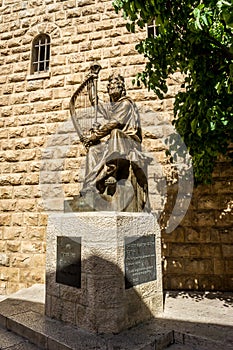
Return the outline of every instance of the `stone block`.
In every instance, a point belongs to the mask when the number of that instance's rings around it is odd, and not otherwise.
[[[8,255],[6,254],[1,253],[0,256],[0,266],[8,266],[9,268],[10,264],[10,260]]]
[[[17,240],[18,241],[7,241],[7,245],[6,248],[8,252],[19,252],[21,247],[21,242]]]
[[[93,213],[81,213],[51,214],[48,221],[47,238],[47,256],[46,269],[47,273],[46,308],[46,315],[71,323],[95,333],[117,333],[132,326],[151,318],[162,311],[162,298],[161,243],[160,231],[153,215],[140,213],[91,212]],[[56,279],[57,261],[66,261],[65,266],[69,266],[69,245],[79,236],[81,240],[81,258],[74,264],[79,264],[81,271],[81,287],[69,286],[59,278],[59,284]],[[138,254],[140,247],[151,246],[150,240],[145,241],[145,237],[150,236],[155,237],[154,253],[146,253],[144,248],[141,259],[145,258],[145,264],[149,264],[148,270],[141,262],[138,271],[133,264],[134,281],[132,287],[127,287],[125,276],[127,263],[128,274],[130,260],[126,263],[125,251],[127,242],[135,245],[129,247]],[[151,274],[151,263],[147,254],[157,255],[153,260],[156,267],[156,277],[139,280],[137,275],[142,271]],[[57,236],[66,237],[66,244],[58,253],[57,246]],[[67,273],[72,273],[70,267]],[[72,310],[76,310],[75,317]],[[126,242],[124,238],[128,237]],[[140,242],[136,241],[140,238]]]
[[[233,258],[233,244],[223,244],[222,247],[222,253],[224,258]]]
[[[19,282],[22,283],[29,285],[30,283],[30,285],[38,283],[43,283],[45,282],[44,273],[44,268],[42,267],[38,268],[34,268],[28,269],[29,268],[21,269],[23,268],[19,269],[19,271],[20,277]]]
[[[13,268],[9,269],[6,267],[0,267],[0,280],[3,281],[15,282],[19,282],[19,269],[17,268]]]
[[[219,244],[215,244],[209,243],[208,244],[202,243],[201,248],[201,255],[203,258],[208,257],[217,258],[222,256],[222,249]]]
[[[214,270],[213,264],[211,259],[198,258],[188,259],[188,258],[184,260],[184,265],[185,271],[186,273],[194,275],[194,276],[198,274],[199,275],[203,274],[208,275],[213,273],[213,268]]]
[[[10,226],[12,227],[5,227],[4,230],[4,240],[15,240],[19,239],[23,237],[23,233],[25,232],[25,228],[23,227],[14,227]]]
[[[12,194],[13,190],[11,186],[7,186],[9,187],[1,187],[0,190],[0,199],[10,199],[12,198]]]
[[[165,272],[168,271],[169,271],[170,274],[178,274],[176,275],[183,273],[183,265],[184,267],[183,259],[179,259],[171,258],[167,257],[164,263],[164,268]]]

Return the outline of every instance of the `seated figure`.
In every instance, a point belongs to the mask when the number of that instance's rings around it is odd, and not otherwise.
[[[98,99],[98,113],[108,122],[102,126],[93,130],[91,136],[82,138],[82,141],[88,150],[86,161],[86,170],[84,183],[81,192],[81,196],[95,210],[104,210],[131,211],[135,212],[148,210],[148,195],[147,166],[151,159],[141,152],[141,148],[142,136],[139,113],[135,103],[126,94],[124,79],[120,74],[110,76],[107,88],[110,99],[110,103],[104,103]],[[94,105],[94,93],[89,88],[89,98]]]

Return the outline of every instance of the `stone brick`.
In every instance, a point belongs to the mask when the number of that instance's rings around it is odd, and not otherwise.
[[[42,244],[43,243],[39,242],[22,241],[21,245],[21,249],[22,253],[31,253],[29,254],[41,253],[42,251]]]
[[[26,87],[26,91],[30,92],[32,91],[36,91],[40,89],[43,89],[44,81],[42,80],[29,80],[31,81],[27,81]]]
[[[36,200],[34,199],[18,199],[18,203],[19,207],[20,208],[22,212],[32,211],[36,211]]]
[[[42,91],[38,91],[32,92],[30,94],[30,102],[32,103],[38,101],[43,101],[52,100],[52,91],[50,90],[44,90],[46,91],[40,90]]]
[[[47,226],[48,215],[46,214],[40,213],[39,218],[39,226]]]
[[[198,226],[206,227],[207,226],[214,226],[215,222],[215,212],[211,211],[212,210],[209,210],[205,211],[198,211],[194,213],[193,214],[193,224],[195,224]]]
[[[11,199],[12,197],[13,188],[10,186],[6,187],[1,187],[0,190],[0,199]]]
[[[12,168],[11,164],[3,163],[5,164],[1,164],[1,170],[2,174],[9,174],[11,172],[11,168]]]
[[[28,285],[28,283],[32,284],[39,283],[43,283],[45,282],[44,269],[42,268],[33,268],[29,269],[25,268],[26,269],[20,269],[20,273],[19,282],[21,283],[25,283],[25,281]]]
[[[3,94],[12,94],[13,92],[14,85],[12,84],[7,84],[9,85],[5,85],[3,88]]]
[[[23,138],[25,139],[17,140],[15,143],[15,147],[16,151],[18,149],[22,149],[29,148],[30,146],[30,139],[28,138]]]
[[[193,258],[195,259],[185,259],[184,262],[184,268],[186,272],[186,273],[191,274],[199,274],[197,275],[205,274],[207,275],[213,273],[213,269],[214,269],[211,259],[197,258]]]
[[[176,275],[183,273],[184,269],[184,264],[182,259],[175,259],[168,257],[170,258],[166,258],[164,264],[164,269],[165,271],[169,271],[170,274],[178,274]]]
[[[10,265],[10,260],[8,255],[6,254],[0,253],[0,266],[4,266],[9,267]]]
[[[3,212],[10,211],[14,211],[16,208],[16,201],[14,200],[8,199],[4,199],[6,200],[0,200],[0,210]]]
[[[0,178],[0,184],[1,186],[10,185],[18,185],[22,184],[23,180],[23,176],[20,174],[14,174],[12,175],[1,175]]]
[[[24,128],[13,128],[9,129],[9,136],[10,138],[14,138],[23,137],[24,135]]]
[[[0,138],[3,139],[5,138],[6,140],[8,137],[8,130],[7,129],[3,129],[1,130],[0,131]]]
[[[18,256],[14,255],[16,254],[12,255],[11,261],[12,267],[19,268],[29,268],[33,266],[31,263],[31,258],[28,254],[24,254],[20,253],[16,255]]]
[[[218,242],[220,242],[228,244],[233,244],[233,232],[231,228],[224,228],[222,229],[217,229],[212,231],[212,237],[216,238],[216,234],[217,232],[218,236],[216,240]]]
[[[0,105],[1,107],[8,106],[9,102],[9,97],[7,96],[1,96],[0,99]]]
[[[222,251],[223,257],[228,258],[233,258],[233,244],[223,244],[222,247]]]
[[[32,149],[34,150],[29,150],[29,149],[27,150],[22,150],[20,154],[20,158],[22,162],[23,161],[35,160],[37,156],[37,154],[36,150]]]
[[[14,173],[26,173],[27,171],[27,164],[23,162],[21,163],[22,162],[14,164],[11,167],[11,171]]]
[[[41,241],[45,240],[45,237],[46,231],[44,227],[29,227],[28,230],[28,236],[29,240],[36,240]]]
[[[206,244],[202,243],[201,248],[201,256],[204,257],[210,257],[215,258],[219,257],[219,259],[222,255],[222,250],[220,245],[218,244],[210,244],[213,242]]]
[[[112,71],[119,71],[125,78],[128,95],[135,99],[140,109],[144,137],[143,147],[150,151],[155,160],[149,174],[152,208],[161,210],[167,193],[164,222],[168,220],[174,207],[177,194],[176,171],[164,155],[164,137],[170,133],[174,97],[183,81],[183,76],[178,72],[168,79],[169,90],[164,100],[160,101],[154,93],[132,85],[132,78],[144,68],[145,58],[135,50],[135,43],[146,37],[146,30],[139,30],[136,34],[128,33],[125,27],[126,22],[120,14],[116,14],[110,1],[100,1],[97,6],[94,0],[45,1],[38,0],[27,2],[27,9],[23,7],[20,1],[11,0],[10,6],[6,6],[1,9],[0,44],[1,51],[0,102],[1,111],[0,124],[1,151],[0,156],[0,208],[11,212],[0,213],[0,245],[3,250],[7,250],[7,242],[25,242],[24,249],[30,249],[27,243],[41,243],[41,253],[3,252],[8,256],[20,255],[19,270],[24,269],[20,282],[16,279],[4,281],[0,284],[0,293],[8,293],[35,283],[43,276],[44,253],[43,242],[48,218],[41,203],[39,181],[41,157],[48,159],[42,152],[46,146],[49,135],[54,134],[62,123],[69,118],[69,101],[72,94],[86,75],[93,58],[100,60],[103,68],[100,73],[99,94],[101,98],[106,99],[107,78]],[[227,207],[232,197],[233,187],[232,167],[226,158],[221,157],[213,172],[214,184],[198,186],[193,193],[193,199],[188,213],[178,227],[170,233],[163,232],[163,252],[165,259],[164,282],[169,288],[188,289],[218,288],[232,290],[233,286],[232,259],[232,216]],[[67,145],[71,141],[62,133],[55,146],[56,150],[49,158],[65,158],[65,169],[61,171],[56,162],[52,165],[54,170],[60,171],[65,195],[78,194],[82,184],[85,152],[77,141],[66,153],[58,147],[59,143]],[[52,38],[50,76],[44,79],[34,79],[29,74],[32,39],[41,32],[47,32]],[[33,267],[40,263],[41,255],[41,268],[31,275],[28,261],[32,262]],[[183,219],[178,210],[174,213],[177,220]],[[54,192],[59,196],[59,187]],[[5,265],[6,271],[11,268]],[[157,176],[154,182],[154,172]]]
[[[13,118],[15,117],[11,118],[9,117],[12,113],[12,108],[9,112],[9,115],[8,112],[4,111],[3,114],[6,112],[8,114],[7,117],[8,117],[5,121],[5,127],[13,127],[17,126],[18,122],[17,118]],[[5,115],[4,115],[2,116],[7,116]]]
[[[12,214],[12,226],[22,226],[23,222],[23,213],[16,213]]]
[[[6,248],[8,252],[20,252],[21,246],[21,242],[17,240],[18,241],[7,241],[7,245]]]
[[[27,226],[38,226],[39,218],[39,213],[25,213],[24,216],[24,224]]]
[[[17,268],[11,268],[9,269],[5,267],[0,267],[0,279],[1,281],[5,281],[18,282],[19,280],[19,269]]]
[[[232,219],[233,215],[232,212],[224,212],[224,210],[222,211],[216,211],[214,212],[215,216],[215,225],[218,227],[231,228],[232,226]]]
[[[25,229],[26,228],[20,227],[5,227],[4,230],[4,239],[8,241],[11,240],[13,240],[22,239],[24,235]]]
[[[11,222],[11,216],[10,214],[6,214],[0,213],[0,226],[9,226]]]
[[[72,95],[71,92],[71,87],[67,88],[63,88],[59,89],[59,88],[53,90],[53,99],[61,99],[66,98]]]
[[[52,111],[61,110],[62,106],[62,102],[60,101],[50,101],[46,103],[37,102],[39,103],[35,104],[35,112],[37,113],[48,112]]]
[[[198,289],[198,282],[197,278],[194,277],[194,278],[186,276],[178,275],[180,276],[173,276],[169,278],[168,287],[169,289],[176,290],[178,289],[183,290],[185,289],[192,290]]]
[[[28,283],[19,283],[19,281],[15,282],[7,282],[7,290],[8,294],[11,294],[16,292],[21,289],[26,288],[30,286]]]
[[[233,259],[228,259],[230,260],[225,260],[225,262],[227,274],[232,275],[233,275]]]
[[[25,80],[25,76],[26,76],[25,72],[23,73],[18,73],[13,75],[9,75],[8,80],[10,84],[12,81],[12,83],[21,82]]]
[[[202,210],[209,209],[219,209],[220,203],[219,198],[214,195],[202,195],[198,198],[197,199],[197,205],[198,209]]]
[[[199,288],[202,290],[220,290],[224,284],[224,281],[222,275],[211,275],[209,276],[200,276],[199,281]]]
[[[213,264],[214,262],[214,274],[217,275],[223,275],[227,270],[229,273],[231,272],[227,269],[226,271],[226,265],[225,267],[226,262],[222,259],[221,260],[221,256],[219,259],[214,257]]]
[[[30,124],[29,122],[30,120],[28,116],[26,117],[22,117],[22,115],[28,114],[32,113],[33,109],[33,105],[27,104],[28,105],[16,106],[13,107],[14,115],[17,115],[21,117],[17,118],[18,124],[19,126],[24,125]],[[33,123],[33,119],[32,118],[31,123]]]
[[[8,151],[4,152],[4,161],[9,162],[17,162],[19,159],[19,154],[20,156],[19,152],[10,150],[6,150]]]
[[[0,250],[1,252],[5,252],[6,250],[6,241],[2,240],[4,241],[0,241]]]
[[[23,198],[23,199],[27,198],[31,198],[32,194],[32,192],[33,188],[28,186],[21,186],[14,189],[14,198]]]

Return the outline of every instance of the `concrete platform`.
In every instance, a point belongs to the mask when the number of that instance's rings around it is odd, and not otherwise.
[[[7,297],[0,297],[0,349],[31,350],[41,349],[56,350],[158,350],[166,349],[175,350],[233,350],[233,294],[221,293],[208,293],[166,292],[165,297],[165,307],[163,313],[151,321],[115,335],[114,334],[106,335],[102,334],[96,335],[89,333],[78,328],[44,316],[44,285],[35,285],[30,288],[22,290]]]

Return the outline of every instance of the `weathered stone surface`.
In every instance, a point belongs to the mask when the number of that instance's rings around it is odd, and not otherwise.
[[[117,70],[125,77],[128,94],[135,100],[140,108],[144,136],[143,147],[156,159],[149,169],[150,175],[150,188],[152,209],[162,211],[167,197],[166,216],[172,211],[177,193],[168,187],[176,181],[176,164],[171,165],[166,156],[164,138],[171,130],[170,123],[173,118],[173,110],[174,96],[185,78],[178,72],[167,80],[169,88],[164,100],[159,100],[155,94],[143,88],[139,89],[132,85],[132,78],[143,69],[145,62],[143,55],[139,55],[135,49],[135,44],[146,36],[146,30],[140,30],[134,34],[129,34],[125,27],[125,21],[120,14],[116,14],[110,1],[102,1],[95,6],[95,0],[81,1],[46,1],[43,5],[41,0],[28,2],[8,0],[6,6],[2,6],[0,27],[1,47],[0,105],[1,109],[0,124],[0,209],[10,216],[0,213],[0,224],[9,227],[16,225],[14,211],[18,216],[17,225],[22,225],[22,230],[18,239],[31,241],[37,235],[39,241],[44,242],[42,231],[34,232],[29,238],[26,226],[23,222],[28,214],[42,215],[43,210],[52,208],[48,202],[43,206],[33,200],[41,196],[40,190],[33,187],[39,185],[40,162],[50,136],[54,134],[69,117],[69,100],[72,93],[82,81],[93,59],[98,59],[102,66],[99,87],[101,98],[105,98],[107,80],[110,73]],[[164,245],[163,250],[164,257],[183,264],[180,245],[184,243],[189,253],[189,259],[200,257],[211,261],[214,266],[218,266],[210,276],[219,285],[219,274],[221,270],[222,289],[229,289],[229,274],[225,262],[232,264],[232,212],[230,204],[233,189],[232,166],[226,159],[221,159],[214,171],[214,184],[207,186],[202,186],[194,190],[193,200],[186,217],[178,228],[169,234],[163,232]],[[42,31],[50,36],[52,45],[50,75],[34,79],[30,74],[31,45],[34,38]],[[61,189],[67,197],[77,194],[81,187],[81,161],[78,156],[85,153],[80,145],[76,142],[77,152],[67,149],[66,162],[62,166],[62,182],[68,185]],[[184,283],[192,273],[192,280],[204,278],[208,271],[203,274],[184,270],[175,272],[169,263],[165,272],[165,288],[169,288],[169,277],[177,278],[176,285],[182,280],[181,288],[190,288]],[[8,236],[11,241],[16,233],[13,229],[11,236],[8,230],[1,239],[5,242]],[[67,140],[62,136],[54,142],[67,143]],[[62,209],[55,200],[52,209]],[[38,226],[37,218],[33,224],[30,219],[30,226]],[[224,241],[224,256],[220,251]],[[60,188],[52,193],[59,195]],[[207,247],[211,242],[218,245]],[[165,188],[167,195],[162,192]]]
[[[63,214],[54,214],[49,217],[47,236],[47,283],[46,293],[47,301],[46,314],[71,323],[96,333],[107,332],[117,332],[128,328],[161,312],[162,308],[162,278],[161,263],[160,232],[153,215],[137,213],[124,213],[99,212],[95,213]],[[135,237],[142,237],[156,233],[156,243],[155,247],[156,259],[156,279],[148,280],[129,289],[125,289],[125,257],[124,253],[125,245],[124,240],[126,236],[134,241]],[[81,237],[81,276],[81,287],[78,288],[55,282],[57,258],[57,236],[73,239]],[[77,310],[74,319],[73,310]]]

